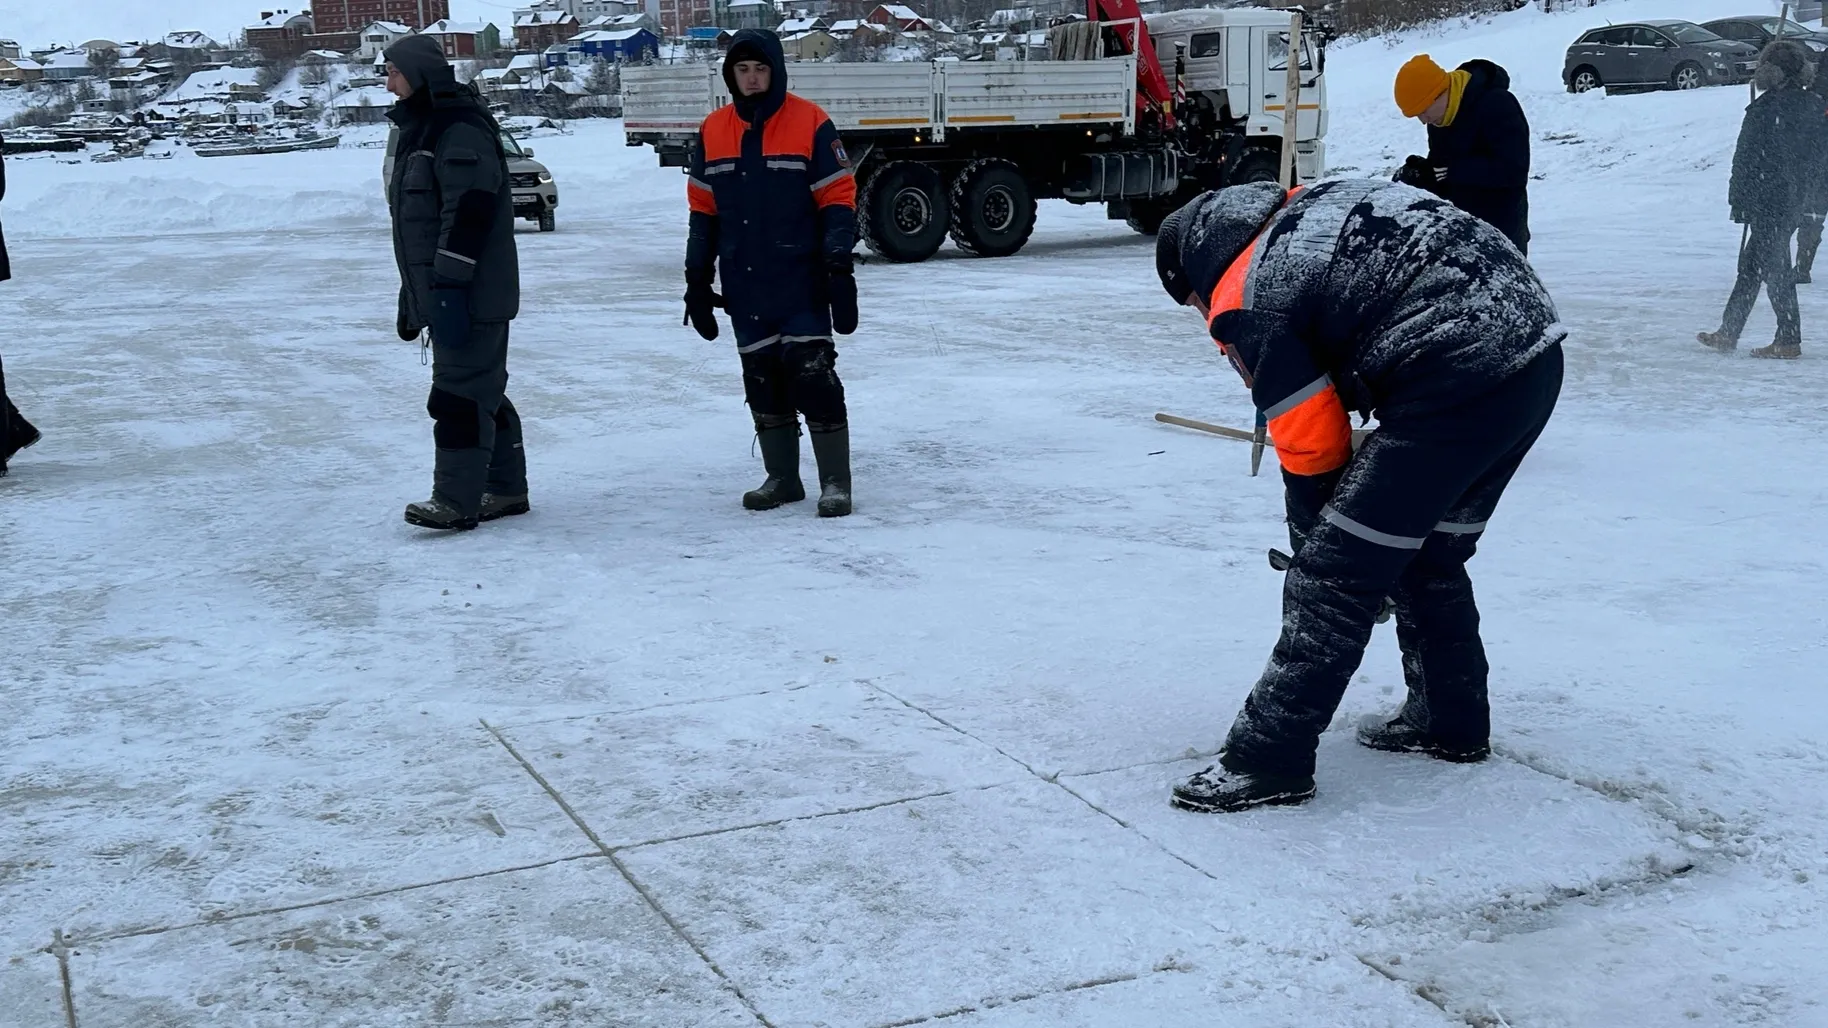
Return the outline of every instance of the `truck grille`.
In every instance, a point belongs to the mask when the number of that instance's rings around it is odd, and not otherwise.
[[[516,173],[511,175],[511,189],[537,189],[540,184],[540,176],[536,173]]]

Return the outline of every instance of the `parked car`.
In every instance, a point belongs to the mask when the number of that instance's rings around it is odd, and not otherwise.
[[[1570,92],[1584,92],[1603,86],[1610,89],[1639,87],[1691,89],[1706,85],[1749,81],[1755,69],[1758,47],[1722,37],[1690,21],[1662,20],[1603,27],[1591,30],[1568,48],[1563,73],[1564,83]]]
[[[534,151],[521,145],[512,135],[505,131],[500,136],[508,160],[515,218],[537,221],[540,232],[556,231],[556,208],[558,204],[558,191],[552,175],[548,168],[534,159]]]
[[[1818,54],[1828,50],[1828,32],[1808,29],[1792,19],[1787,20],[1774,16],[1760,15],[1720,19],[1702,23],[1702,27],[1727,39],[1744,43],[1760,50],[1779,37],[1780,30],[1783,38],[1795,40]]]

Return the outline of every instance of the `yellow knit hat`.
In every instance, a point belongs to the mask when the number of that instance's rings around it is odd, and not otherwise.
[[[1405,117],[1413,118],[1425,111],[1449,88],[1449,75],[1428,54],[1422,54],[1413,58],[1403,65],[1396,76],[1394,93],[1396,102]]]

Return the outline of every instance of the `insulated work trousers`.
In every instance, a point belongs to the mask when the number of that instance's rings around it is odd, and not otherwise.
[[[1479,617],[1465,565],[1508,483],[1549,420],[1560,391],[1564,361],[1559,343],[1486,394],[1449,411],[1385,419],[1348,464],[1338,486],[1295,556],[1285,582],[1283,628],[1269,663],[1230,730],[1220,761],[1230,770],[1309,775],[1314,771],[1316,748],[1363,657],[1384,598],[1393,597],[1408,693],[1403,717],[1443,742],[1486,743],[1489,733],[1486,660],[1478,632]]]
[[[8,397],[5,386],[4,367],[0,362],[0,462],[8,459],[18,445],[30,438],[32,427],[19,412]]]
[[[1801,346],[1800,316],[1793,272],[1790,261],[1790,238],[1792,227],[1775,223],[1755,222],[1751,226],[1739,259],[1738,277],[1723,314],[1721,332],[1735,342],[1739,339],[1761,287],[1766,291],[1777,319],[1776,344]]]
[[[461,345],[446,345],[433,338],[433,376],[427,411],[434,420],[434,437],[437,449],[434,476],[434,495],[470,516],[479,512],[483,493],[517,496],[528,492],[520,418],[505,394],[508,377],[506,365],[509,330],[508,322],[478,322]]]
[[[1798,228],[1794,268],[1798,282],[1811,279],[1813,267],[1824,233],[1824,223],[1822,214],[1807,216]]]
[[[847,425],[847,410],[843,385],[835,369],[836,351],[830,338],[799,341],[782,341],[741,355],[746,399],[759,429],[793,423],[796,411],[804,415],[810,432],[835,431]]]

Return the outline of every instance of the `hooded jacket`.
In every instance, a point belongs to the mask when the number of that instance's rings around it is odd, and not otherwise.
[[[1292,475],[1313,476],[1337,470],[1350,456],[1350,410],[1387,421],[1465,407],[1564,338],[1553,303],[1522,254],[1488,224],[1428,193],[1395,183],[1345,178],[1301,190],[1279,208],[1260,183],[1201,195],[1176,218],[1181,264],[1194,290],[1212,289],[1210,332],[1245,379],[1258,409],[1266,413],[1282,465]]]
[[[414,87],[411,97],[397,103],[388,115],[399,131],[389,193],[396,257],[402,280],[398,321],[400,329],[413,332],[428,325],[434,285],[455,286],[468,290],[470,317],[479,323],[513,320],[519,310],[519,278],[509,173],[498,126],[472,88],[458,84],[438,42],[427,36],[410,36],[391,46],[384,55]]]
[[[1788,228],[1797,224],[1805,211],[1819,213],[1828,209],[1823,180],[1828,173],[1828,114],[1820,95],[1808,90],[1814,67],[1806,50],[1791,41],[1771,43],[1761,55],[1755,83],[1765,90],[1747,106],[1734,156],[1729,189],[1729,202],[1735,222],[1758,223]]]
[[[832,122],[821,107],[787,92],[787,67],[778,37],[767,31],[742,30],[733,40],[722,70],[734,101],[705,118],[688,169],[687,195],[691,213],[686,262],[687,274],[709,281],[714,259],[721,274],[723,295],[740,344],[749,344],[778,331],[789,319],[812,312],[827,318],[827,266],[848,263],[855,241],[855,182],[850,162]],[[770,89],[759,97],[742,97],[736,85],[733,66],[741,60],[763,60],[771,67]]]
[[[1445,199],[1495,227],[1523,251],[1529,242],[1527,186],[1531,160],[1528,122],[1516,97],[1509,91],[1510,79],[1504,68],[1486,60],[1471,60],[1458,68],[1470,75],[1452,125],[1429,127],[1429,164],[1446,170],[1446,177],[1433,191]]]

